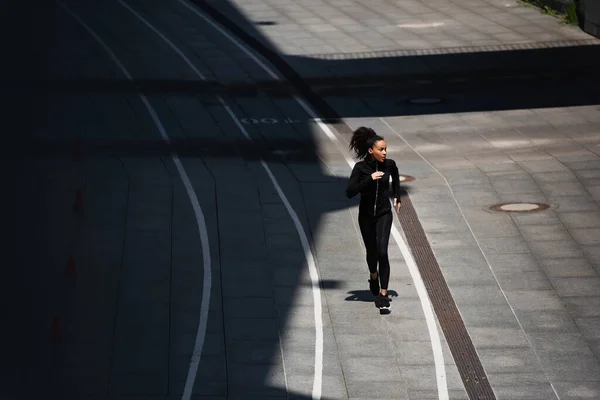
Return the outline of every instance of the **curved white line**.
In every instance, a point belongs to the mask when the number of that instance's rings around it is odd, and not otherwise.
[[[185,386],[183,398],[190,399],[194,382],[200,361],[208,320],[208,314],[210,303],[210,296],[212,281],[212,275],[210,251],[208,240],[208,235],[204,215],[195,192],[187,174],[178,156],[175,152],[171,151],[170,155],[177,169],[193,208],[200,237],[203,257],[203,284],[200,314],[198,328],[195,340],[194,350],[191,358]],[[71,10],[63,3],[58,1],[59,5],[81,24],[84,29],[102,46],[112,60],[119,68],[129,81],[133,80],[129,72],[110,48],[78,15]],[[138,93],[141,100],[151,117],[163,140],[169,145],[171,141],[156,112],[146,97],[142,94]]]
[[[315,349],[314,372],[312,398],[316,400],[321,398],[322,388],[323,356],[324,341],[323,334],[322,309],[318,271],[312,251],[310,247],[309,240],[300,220],[274,176],[267,164],[260,158],[261,164],[267,173],[293,222],[300,238],[303,249],[309,270],[313,297],[315,330]],[[251,140],[246,130],[236,117],[224,100],[219,97],[219,100],[225,108],[238,127],[244,134],[248,140]]]
[[[266,163],[260,158],[261,165],[265,170],[276,190],[294,224],[302,245],[309,271],[313,296],[315,327],[316,340],[315,341],[315,368],[313,383],[313,390],[312,395],[313,399],[320,399],[321,395],[322,387],[323,353],[323,336],[322,307],[318,272],[308,237],[299,218],[272,172]],[[123,0],[117,0],[121,4],[137,17],[142,22],[162,39],[176,52],[201,80],[206,80],[203,74],[201,74],[185,54],[170,40],[130,6],[126,4]],[[220,96],[217,97],[219,101],[247,140],[252,141],[251,137],[224,99]],[[190,398],[183,396],[186,400]]]
[[[448,400],[449,398],[444,360],[440,336],[437,328],[435,315],[421,276],[411,252],[396,227],[392,225],[392,235],[407,263],[412,278],[418,293],[426,321],[432,345],[435,366],[439,400]],[[273,78],[277,80],[281,80],[278,74],[272,70],[250,50],[243,44],[224,29],[201,12],[192,6],[185,0],[176,0],[213,27],[229,40],[259,65]],[[345,158],[350,167],[353,167],[354,161],[348,157],[338,138],[325,123],[323,123],[314,111],[298,96],[294,96],[295,99],[301,106],[316,122],[329,139],[333,141]]]

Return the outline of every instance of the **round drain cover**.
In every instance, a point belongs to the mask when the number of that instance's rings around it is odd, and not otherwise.
[[[399,179],[400,177],[400,182],[402,183],[415,181],[416,179],[415,177],[407,175],[404,175],[400,174]],[[389,182],[391,183],[392,181],[392,177],[390,176]]]
[[[550,207],[548,204],[531,202],[516,202],[514,203],[507,203],[497,204],[489,207],[491,211],[508,212],[518,212],[516,213],[531,212],[545,210]]]

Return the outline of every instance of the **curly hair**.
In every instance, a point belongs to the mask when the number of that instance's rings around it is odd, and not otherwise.
[[[349,146],[350,150],[353,150],[355,154],[358,159],[363,159],[369,154],[368,150],[374,146],[376,142],[380,140],[384,140],[384,138],[376,133],[372,128],[364,127],[360,127],[354,131]]]

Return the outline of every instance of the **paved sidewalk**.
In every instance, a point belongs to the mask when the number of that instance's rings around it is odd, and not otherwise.
[[[478,94],[447,93],[447,102],[410,117],[404,93],[336,96],[325,98],[353,126],[368,124],[384,134],[402,172],[418,179],[406,186],[498,399],[531,400],[587,400],[599,398],[598,229],[599,111],[597,106],[453,113],[456,104],[491,104],[502,90],[502,83]],[[45,280],[37,284],[46,290],[33,298],[40,306],[39,337],[32,343],[48,351],[36,355],[44,362],[24,375],[30,399],[52,391],[61,399],[180,399],[194,348],[205,279],[202,248],[191,203],[153,121],[136,93],[53,93],[48,132],[39,132],[39,151],[46,156],[58,148],[69,149],[76,135],[87,144],[84,162],[57,164],[47,170],[48,189],[39,204],[47,206],[50,224],[66,221],[63,235],[39,234],[47,243],[38,258],[48,257],[48,270],[29,253],[28,266]],[[180,157],[206,216],[212,265],[212,286],[206,336],[192,395],[213,398],[310,398],[314,376],[315,324],[311,280],[295,226],[255,154],[237,154],[237,144],[245,140],[238,126],[213,93],[185,94],[167,92],[147,94],[168,135],[190,146]],[[393,269],[391,289],[398,293],[391,315],[380,316],[367,290],[364,257],[356,225],[356,204],[342,195],[349,168],[339,152],[291,97],[251,93],[244,96],[224,95],[231,111],[252,137],[273,151],[267,162],[313,242],[322,288],[324,337],[323,398],[434,400],[439,398],[430,336],[416,286],[398,247],[389,246]],[[70,2],[70,6],[102,37],[134,77],[169,82],[198,78],[164,42],[117,2]],[[178,2],[127,0],[180,47],[206,77],[221,82],[254,82],[268,78],[251,59]],[[65,11],[58,11],[60,60],[53,72],[65,78],[124,79],[99,45]],[[442,331],[438,326],[450,399],[464,400],[467,395]],[[485,208],[500,201],[541,201],[553,207],[537,213],[514,215],[493,213]],[[332,69],[312,55],[292,55],[316,76],[356,67],[347,63]],[[559,27],[551,17],[537,15],[544,30],[576,39],[576,28]],[[63,339],[47,346],[53,315],[63,315]],[[447,178],[450,187],[427,163],[378,119],[380,115]],[[71,210],[74,188],[84,188],[85,211],[78,220]],[[65,258],[71,250],[76,256],[78,278],[70,281],[64,274]],[[290,142],[301,144],[306,154],[274,155]],[[238,0],[240,8],[260,9],[267,3]],[[199,147],[205,142],[223,147],[218,155]],[[333,9],[341,13],[359,2],[335,3]],[[302,3],[314,15],[324,3]],[[365,59],[368,68],[381,64],[378,59]],[[398,66],[408,59],[400,56],[391,58]],[[464,12],[477,3],[460,3]],[[463,58],[438,68],[457,66]],[[49,164],[41,158],[39,168]]]
[[[234,0],[227,2],[210,0],[205,2],[233,21],[252,37],[283,56],[285,60],[308,81],[325,78],[331,79],[462,73],[468,76],[478,72],[494,71],[539,73],[549,70],[584,70],[594,72],[600,58],[599,39],[592,37],[577,27],[563,24],[560,20],[514,0],[436,0],[425,3],[418,1],[386,1],[364,2],[351,0],[339,1],[283,2],[276,0]]]
[[[368,125],[384,135],[403,173],[414,176],[418,179],[408,184],[413,203],[496,394],[499,399],[594,399],[600,396],[600,184],[600,109],[596,106],[409,116],[391,116],[383,118],[348,118],[352,126]],[[348,108],[368,107],[387,115],[401,115],[403,107],[373,96],[339,101],[333,98],[329,100],[340,112]],[[508,202],[539,202],[551,205],[548,210],[526,213],[506,213],[490,211],[489,206]],[[398,133],[413,147],[408,148]]]
[[[367,2],[354,0],[328,0],[293,2],[284,2],[277,0],[250,1],[246,0],[232,0],[247,19],[256,24],[255,28],[275,45],[283,54],[309,56],[405,50],[444,49],[501,45],[519,45],[528,44],[543,47],[545,42],[574,42],[581,41],[600,42],[577,27],[562,24],[557,18],[544,14],[515,0],[435,0],[426,2],[411,0],[396,1],[380,0]],[[217,7],[224,2],[208,1]]]

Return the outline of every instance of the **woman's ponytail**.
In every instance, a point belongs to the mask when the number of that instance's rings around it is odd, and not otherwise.
[[[384,138],[378,135],[372,128],[364,127],[360,127],[354,131],[354,132],[349,145],[350,150],[353,150],[355,154],[358,159],[363,159],[369,154],[368,150],[374,146],[376,142]]]

